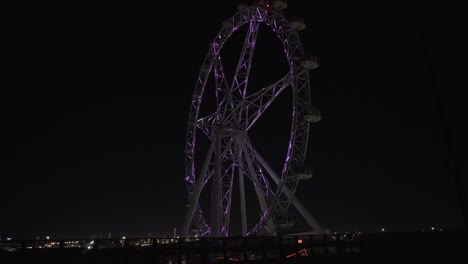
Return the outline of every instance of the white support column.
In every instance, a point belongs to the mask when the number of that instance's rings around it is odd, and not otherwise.
[[[304,218],[307,222],[316,232],[322,234],[326,234],[322,228],[319,224],[303,205],[296,197],[292,197],[292,191],[284,185],[283,192],[288,198],[288,199],[292,199],[292,203],[299,212]],[[268,173],[272,178],[275,183],[279,186],[280,182],[280,178],[263,158],[255,149],[253,149],[255,156]]]
[[[240,161],[242,157],[242,147],[243,145],[239,138],[238,141],[237,147],[238,151],[238,155],[237,157],[239,169],[239,176],[240,206],[241,218],[242,236],[246,236],[247,232],[247,216],[246,210],[245,189],[245,184],[244,180],[245,174],[244,164]]]
[[[214,172],[212,185],[211,200],[211,237],[220,237],[221,235],[222,218],[221,214],[223,213],[222,206],[222,164],[221,132],[216,130],[214,137],[215,142],[214,165]]]

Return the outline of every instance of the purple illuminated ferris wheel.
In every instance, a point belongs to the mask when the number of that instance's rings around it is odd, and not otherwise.
[[[231,210],[234,199],[238,199],[234,204],[239,207],[239,228],[242,236],[257,234],[272,235],[276,234],[277,230],[291,227],[295,223],[288,212],[291,204],[306,221],[314,233],[323,233],[322,228],[302,204],[295,195],[297,188],[301,181],[310,179],[311,173],[304,164],[309,134],[309,124],[320,120],[320,114],[310,103],[309,70],[318,67],[317,58],[305,55],[298,34],[306,26],[301,18],[287,20],[282,12],[287,6],[287,1],[259,1],[251,6],[241,5],[237,13],[224,23],[222,28],[211,43],[210,48],[202,64],[193,95],[188,122],[186,145],[186,173],[185,178],[188,196],[187,209],[181,236],[210,236],[214,237],[229,236],[233,224]],[[263,156],[250,135],[251,130],[262,116],[269,111],[270,105],[288,89],[292,95],[292,113],[289,119],[290,125],[289,139],[281,171],[276,171]],[[287,72],[268,85],[251,89],[253,81],[249,79],[254,58],[254,53],[260,25],[265,26],[277,36],[284,52],[278,55],[287,61]],[[242,48],[230,79],[221,56],[225,45],[233,34],[241,28],[246,30]],[[259,209],[258,219],[248,222],[248,209],[254,202]],[[207,113],[200,111],[208,101],[216,102],[215,107]],[[206,141],[206,149],[199,154],[195,151],[200,147],[200,136]],[[208,205],[202,205],[200,198],[204,193],[208,193],[209,201]],[[255,199],[246,199],[246,192],[249,188],[253,191]]]

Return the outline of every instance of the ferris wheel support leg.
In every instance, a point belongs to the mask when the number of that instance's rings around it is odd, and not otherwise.
[[[244,164],[242,162],[238,162],[239,170],[238,169],[239,175],[239,184],[240,200],[241,220],[242,236],[246,236],[247,232],[247,215],[246,210],[245,189],[245,184],[244,180],[245,174]],[[242,144],[238,144],[238,160],[241,160],[242,154],[242,147],[241,149]]]
[[[316,233],[325,234],[324,230],[320,225],[296,197],[292,197],[292,191],[285,186],[283,189],[283,193],[289,198],[287,199],[292,199],[292,203],[299,212],[313,229]],[[274,182],[278,185],[280,184],[280,178],[263,158],[255,149],[254,153],[257,159],[265,169],[272,178]]]
[[[257,177],[256,178],[257,174],[254,169],[253,163],[251,158],[247,152],[243,152],[251,175],[251,178],[254,184],[254,188],[258,198],[262,212],[263,213],[264,213],[268,210],[268,206],[265,199],[263,192],[260,188],[259,186],[261,186],[259,181]],[[267,223],[268,232],[270,232],[274,230],[273,222],[269,219]]]
[[[221,165],[222,167],[221,157],[222,153],[221,148],[221,132],[216,130],[214,137],[215,142],[214,168],[214,172],[212,185],[211,200],[211,221],[212,225],[211,236],[214,237],[221,237],[221,222],[223,210],[222,209],[222,181],[221,176],[222,170]]]
[[[210,161],[214,150],[215,143],[216,142],[212,141],[206,157],[204,163],[197,181],[195,185],[194,191],[190,199],[188,208],[185,217],[181,235],[186,238],[188,235],[195,211],[197,207],[200,195],[205,185],[205,181],[207,174]]]

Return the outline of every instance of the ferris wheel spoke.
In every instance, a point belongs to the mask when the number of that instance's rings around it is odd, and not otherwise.
[[[246,137],[246,142],[249,147],[250,152],[251,151],[252,155],[258,163],[262,166],[273,181],[277,186],[277,188],[281,189],[286,190],[286,196],[290,201],[294,195],[290,187],[285,183],[289,182],[287,172],[285,179],[281,179],[271,166],[262,156],[251,142],[249,137]],[[287,208],[284,203],[278,202],[278,205],[282,210],[286,210]],[[276,197],[277,201],[284,197],[283,193],[278,193]],[[282,170],[288,171],[288,168]]]
[[[238,63],[233,80],[231,87],[231,92],[234,96],[238,96],[244,99],[246,92],[250,70],[252,64],[252,60],[254,52],[257,35],[260,23],[257,21],[251,21],[249,24],[248,29]]]
[[[211,114],[206,116],[198,119],[196,122],[196,126],[209,138],[213,137],[212,136],[212,132],[217,119],[217,113],[213,113]]]
[[[252,144],[248,136],[246,136],[246,148],[254,160],[256,165],[260,168],[264,168],[266,173],[273,181],[276,185],[276,193],[270,197],[270,202],[269,206],[270,214],[265,217],[267,218],[263,221],[272,221],[276,215],[286,212],[287,208],[280,202],[280,198],[283,196],[284,190],[288,188],[284,186],[283,182],[279,176],[275,172],[269,164],[265,161]],[[291,192],[286,191],[290,195],[286,196],[291,199],[293,196]],[[270,182],[266,179],[264,179],[265,182]]]
[[[272,194],[269,187],[264,180],[264,176],[261,170],[256,169],[253,158],[250,154],[250,151],[243,151],[244,155],[244,159],[249,173],[247,174],[252,182],[254,186],[255,191],[257,195],[262,213],[261,214],[261,218],[259,222],[264,222],[269,213],[268,211],[269,207],[269,203],[271,200],[270,195]],[[268,232],[273,232],[274,227],[271,220],[267,220],[266,225]]]
[[[290,74],[287,74],[281,79],[277,82],[258,91],[246,97],[244,101],[245,120],[243,126],[246,127],[247,131],[252,127],[265,111],[271,104],[281,93],[284,89],[291,85],[294,80]]]
[[[230,93],[231,88],[228,83],[227,79],[225,75],[221,59],[221,56],[217,53],[216,58],[214,65],[214,78],[216,90],[215,91],[218,109],[217,110],[218,114],[221,111],[225,112],[224,108],[232,108],[233,106]]]
[[[236,123],[236,120],[242,120],[241,127],[245,127],[248,131],[271,104],[280,94],[283,90],[289,86],[294,80],[292,76],[288,74],[275,83],[247,96],[247,97],[243,99],[242,103],[237,104],[235,108],[225,117],[224,121],[227,123]]]
[[[253,147],[249,142],[247,137],[247,139],[244,144],[244,151],[246,152],[246,156],[249,156],[252,162],[253,167],[254,169],[257,173],[257,181],[259,182],[259,186],[261,186],[267,200],[270,205],[271,202],[275,196],[275,194],[273,190],[270,185],[270,181],[269,181],[267,176],[269,172],[264,169],[261,165],[257,159],[256,154]]]

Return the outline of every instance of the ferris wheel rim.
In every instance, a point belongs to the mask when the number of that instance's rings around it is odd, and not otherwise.
[[[200,107],[203,101],[203,95],[205,87],[213,67],[214,59],[212,54],[218,54],[231,35],[244,25],[253,22],[262,22],[270,26],[281,40],[280,34],[290,34],[286,37],[282,37],[288,41],[283,42],[289,66],[290,73],[294,76],[294,80],[291,85],[293,90],[293,113],[291,123],[291,129],[288,147],[288,152],[285,158],[281,175],[281,180],[276,191],[275,197],[279,200],[283,193],[284,186],[288,181],[287,177],[290,172],[291,162],[295,159],[302,163],[305,158],[305,154],[307,150],[307,143],[309,135],[309,127],[308,122],[300,122],[298,119],[299,114],[297,109],[310,104],[310,93],[309,80],[307,71],[299,73],[301,67],[297,60],[294,56],[303,54],[302,46],[297,33],[289,27],[288,22],[281,12],[259,6],[255,6],[237,12],[222,28],[216,36],[203,62],[199,74],[196,88],[193,95],[187,131],[186,152],[186,177],[185,177],[187,192],[189,198],[193,193],[193,189],[197,178],[195,164],[196,135],[201,132],[196,123],[199,119]],[[264,219],[261,218],[255,226],[249,233],[259,231],[265,223],[269,217],[273,216],[277,210],[278,200],[274,204],[270,204],[269,213]],[[208,233],[211,227],[204,219],[202,210],[199,204],[197,205],[198,225],[204,226]],[[302,84],[307,87],[302,87],[302,96],[307,97],[298,99],[298,79],[303,78]],[[295,47],[291,47],[291,42],[290,38],[295,38]],[[303,141],[296,140],[299,133]],[[294,54],[287,54],[292,51]]]

